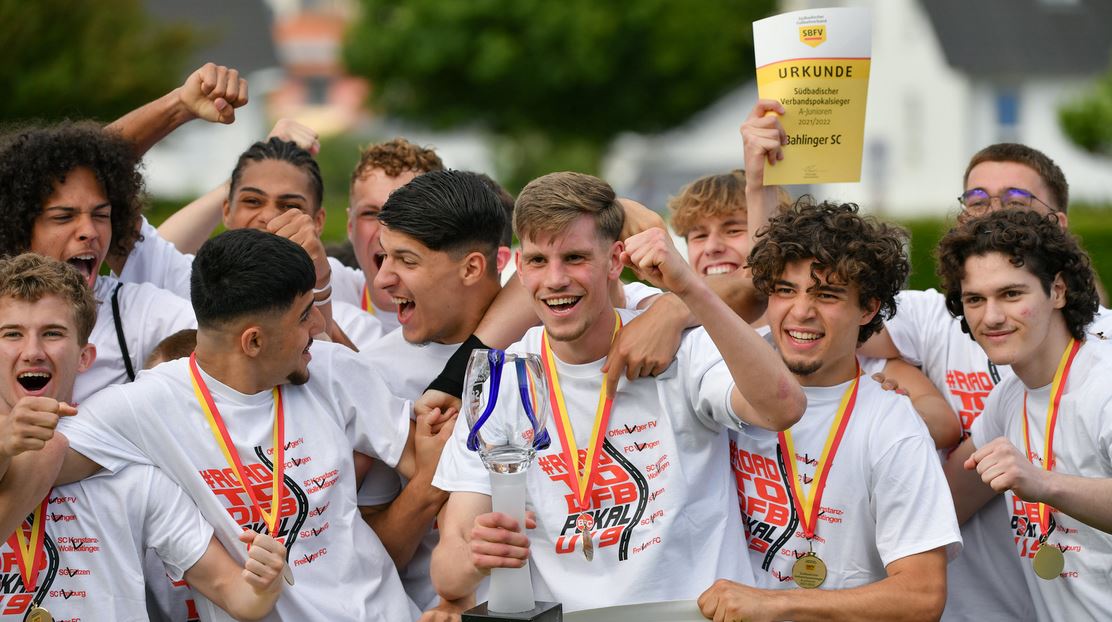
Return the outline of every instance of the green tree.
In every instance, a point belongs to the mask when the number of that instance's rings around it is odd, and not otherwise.
[[[1059,120],[1064,132],[1072,142],[1089,152],[1112,155],[1112,66],[1108,71],[1098,79],[1091,89],[1084,95],[1062,106],[1059,110]]]
[[[774,0],[707,0],[695,3],[660,0],[617,1],[613,0],[467,0],[362,0],[362,13],[345,38],[344,58],[350,71],[372,80],[372,106],[389,114],[441,128],[474,124],[493,133],[502,181],[515,189],[536,175],[560,168],[597,172],[604,147],[622,131],[652,132],[674,126],[753,75],[752,21],[772,12]]]
[[[95,1],[47,0],[0,0],[0,40],[4,43],[5,57],[0,66],[0,84],[4,84],[4,96],[0,98],[0,119],[7,121],[22,119],[54,120],[65,117],[111,120],[179,85],[197,37],[188,26],[159,24],[148,15],[141,0],[99,0]]]

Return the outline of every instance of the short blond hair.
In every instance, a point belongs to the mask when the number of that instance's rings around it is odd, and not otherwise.
[[[79,272],[73,267],[60,261],[32,253],[24,253],[14,257],[0,258],[0,298],[10,298],[35,304],[45,296],[54,295],[59,297],[70,305],[73,311],[79,345],[86,345],[96,320],[96,303],[91,290]]]
[[[670,223],[676,234],[684,238],[704,219],[715,217],[724,217],[739,211],[747,215],[745,170],[735,169],[729,173],[704,176],[684,186],[679,194],[669,199],[667,206],[671,214]],[[784,213],[791,205],[790,197],[782,188],[778,188],[777,214]]]
[[[609,184],[594,176],[572,172],[558,172],[548,174],[533,180],[523,188],[516,201],[513,220],[514,230],[519,239],[534,238],[539,235],[555,235],[564,232],[575,220],[584,215],[589,215],[595,220],[600,238],[610,241],[619,240],[624,222],[624,210],[617,200],[616,194]]]

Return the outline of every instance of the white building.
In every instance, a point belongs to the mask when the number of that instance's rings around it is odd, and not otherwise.
[[[1112,1],[1091,0],[783,0],[783,11],[833,6],[870,6],[873,19],[872,60],[861,183],[792,188],[793,194],[810,191],[818,198],[855,201],[867,209],[898,217],[947,213],[956,209],[962,175],[969,157],[984,145],[1004,141],[1021,142],[1040,149],[1057,162],[1068,176],[1072,200],[1112,201],[1112,158],[1093,156],[1072,145],[1058,127],[1058,106],[1084,92],[1112,59],[1112,39],[1107,30],[1112,21]],[[695,177],[742,167],[739,127],[756,98],[755,83],[749,82],[675,130],[653,136],[625,136],[615,142],[604,172],[619,190],[662,210],[666,198]],[[753,78],[753,68],[745,68],[746,77]]]

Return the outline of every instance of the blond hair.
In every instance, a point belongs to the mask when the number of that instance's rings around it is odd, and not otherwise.
[[[609,241],[619,240],[624,222],[624,211],[610,185],[595,176],[572,172],[557,172],[542,176],[532,181],[524,187],[516,200],[513,221],[514,231],[519,239],[534,238],[539,235],[553,235],[563,233],[575,220],[584,215],[589,215],[595,220],[599,237]]]
[[[46,296],[55,294],[70,305],[73,311],[79,345],[86,345],[96,320],[96,304],[92,292],[79,272],[73,267],[57,260],[32,253],[24,253],[17,256],[0,259],[0,298],[8,297],[34,304]]]

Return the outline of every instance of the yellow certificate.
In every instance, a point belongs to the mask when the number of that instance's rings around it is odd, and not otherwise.
[[[760,98],[780,100],[787,113],[780,119],[789,138],[783,160],[765,170],[764,181],[768,185],[856,182],[860,180],[865,115],[871,53],[871,16],[866,8],[829,8],[790,12],[761,20],[753,23],[757,81]]]

